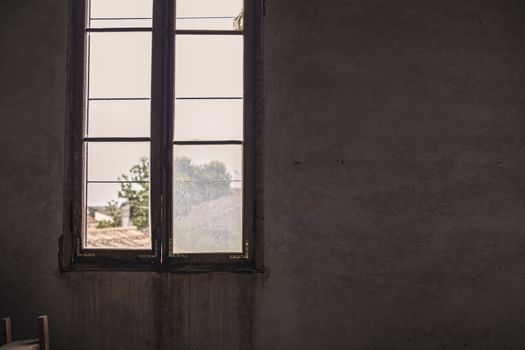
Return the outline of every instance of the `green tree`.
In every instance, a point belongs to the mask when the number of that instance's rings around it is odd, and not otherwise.
[[[226,167],[223,162],[215,161],[201,165],[191,165],[191,158],[183,157],[175,158],[174,194],[175,198],[175,216],[184,216],[189,214],[194,205],[221,197],[231,193],[230,184],[232,177],[227,171]]]
[[[125,200],[124,205],[129,205],[130,219],[135,227],[140,230],[147,229],[149,225],[149,161],[145,157],[140,159],[140,163],[131,167],[129,175],[123,175],[118,179],[121,181],[127,181],[121,183],[121,188],[118,193],[118,197]]]
[[[174,177],[175,215],[180,216],[188,215],[194,205],[231,194],[230,183],[232,178],[223,162],[215,161],[201,165],[193,165],[190,158],[184,157],[175,158]],[[117,227],[122,226],[122,207],[129,206],[130,220],[137,229],[142,230],[149,228],[149,162],[147,158],[141,158],[139,164],[133,165],[128,174],[124,174],[118,179],[122,181],[118,196],[122,201],[120,207],[116,201],[107,202],[106,213],[113,219],[100,221],[96,228]]]
[[[109,201],[106,207],[106,214],[110,216],[113,220],[102,220],[98,222],[96,228],[100,229],[103,228],[116,227],[120,227],[122,224],[122,214],[121,210],[116,201]]]

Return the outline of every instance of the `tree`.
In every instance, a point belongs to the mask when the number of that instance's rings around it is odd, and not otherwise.
[[[190,158],[184,157],[175,158],[174,178],[175,216],[184,216],[189,214],[193,206],[206,201],[213,200],[231,193],[230,184],[232,178],[223,162],[214,161],[201,165],[193,165]],[[122,226],[122,210],[123,206],[129,206],[130,220],[137,229],[142,230],[149,228],[149,162],[147,158],[141,158],[140,163],[135,165],[130,169],[129,174],[122,174],[118,181],[125,181],[120,184],[121,188],[118,192],[118,198],[122,200],[121,205],[114,201],[107,202],[106,210],[107,215],[111,216],[112,220],[104,220],[97,223],[97,228],[116,227]]]
[[[113,220],[102,220],[98,222],[96,228],[100,229],[105,228],[116,227],[120,227],[122,224],[122,214],[121,210],[116,201],[109,201],[106,207],[106,214],[110,216]]]
[[[121,183],[121,189],[118,193],[118,197],[126,201],[124,205],[129,205],[130,219],[135,227],[140,230],[148,229],[149,225],[149,161],[144,157],[140,159],[140,163],[131,167],[129,175],[123,175],[118,179],[121,181],[127,181]]]
[[[191,212],[192,207],[197,204],[224,196],[231,193],[230,184],[232,177],[227,171],[226,167],[223,162],[215,161],[202,165],[191,165],[191,158],[183,157],[175,158],[175,172],[174,185],[175,207],[175,216],[184,216]]]
[[[148,229],[149,225],[149,161],[144,157],[140,159],[140,163],[135,165],[130,170],[128,175],[124,174],[117,179],[120,181],[125,181],[120,183],[121,188],[118,192],[118,198],[122,200],[120,205],[114,200],[109,202],[106,206],[106,214],[110,216],[112,220],[102,220],[97,223],[97,228],[122,227],[123,219],[122,211],[123,207],[129,207],[129,218],[135,227],[140,230]]]

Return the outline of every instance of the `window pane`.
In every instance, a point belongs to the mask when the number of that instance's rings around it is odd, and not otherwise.
[[[242,252],[242,145],[196,145],[185,146],[174,146],[174,188],[173,253],[237,253]]]
[[[176,35],[176,56],[175,91],[176,97],[243,97],[243,37],[239,35]]]
[[[175,183],[175,195],[182,199],[177,200],[178,210],[174,218],[173,254],[190,253],[242,253],[242,189],[238,186],[234,186],[229,183],[210,185],[202,190],[201,195],[209,197],[198,203],[194,203],[195,184]],[[227,191],[227,194],[216,197],[220,191]]]
[[[129,27],[148,28],[152,27],[152,19],[92,19],[90,23],[91,28],[116,28]]]
[[[243,140],[243,100],[176,100],[175,105],[175,120],[174,139],[178,141],[193,140]]]
[[[91,100],[89,104],[87,113],[88,115],[86,127],[86,136],[93,137],[150,137],[150,100]]]
[[[88,22],[88,27],[95,28],[130,27],[152,27],[152,0],[89,0],[90,7]]]
[[[186,164],[180,168],[175,167],[175,176],[178,171],[186,171],[200,169],[204,167],[209,170],[206,174],[208,179],[214,179],[238,181],[242,179],[242,145],[174,145],[174,155],[176,166],[178,161],[183,162],[179,165]],[[199,172],[193,173],[189,172],[193,180],[198,180],[198,176]],[[186,173],[182,172],[181,176]],[[177,175],[174,179],[177,180]]]
[[[87,170],[87,181],[149,181],[149,142],[86,142],[86,148]]]
[[[108,183],[88,183],[86,190],[86,203],[84,215],[84,229],[85,241],[84,248],[113,249],[151,249],[149,198],[149,183],[106,184]]]
[[[146,98],[150,97],[151,81],[151,33],[139,32],[126,32],[112,33],[105,32],[101,33],[88,33],[88,98]]]
[[[242,0],[177,0],[177,9],[176,7],[177,18],[176,25],[177,29],[197,29],[220,30],[239,30],[242,26],[242,18],[239,16],[242,11]]]

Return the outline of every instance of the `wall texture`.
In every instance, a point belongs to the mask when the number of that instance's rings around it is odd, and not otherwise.
[[[53,349],[382,349],[525,349],[525,33],[525,4],[520,0],[267,0],[264,33],[265,114],[259,116],[260,169],[259,174],[259,233],[264,232],[266,273],[250,275],[222,273],[188,275],[113,272],[57,273],[57,255],[62,219],[68,8],[67,0],[0,0],[0,316],[12,315],[16,339],[36,335],[35,315],[49,314]]]

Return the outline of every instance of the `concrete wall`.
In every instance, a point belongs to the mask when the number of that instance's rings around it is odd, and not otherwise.
[[[68,8],[66,0],[0,0],[0,315],[13,315],[16,338],[36,335],[35,315],[49,313],[53,349],[517,349],[525,348],[525,29],[525,4],[520,0],[306,0],[267,0],[264,33],[265,114],[259,116],[259,142],[264,146],[259,180],[260,204],[259,231],[265,235],[265,274],[245,275],[223,273],[192,275],[93,272],[61,274],[57,272],[58,239],[62,229],[62,209]]]

